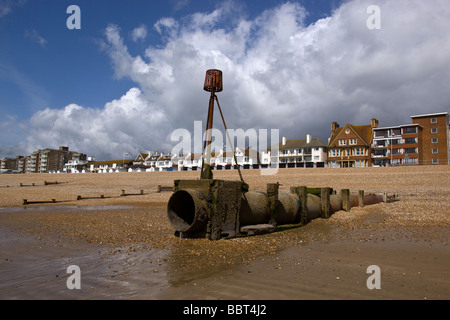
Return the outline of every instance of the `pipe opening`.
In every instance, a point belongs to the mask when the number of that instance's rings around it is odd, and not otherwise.
[[[190,193],[186,191],[182,190],[177,190],[171,197],[168,203],[168,215],[169,221],[175,230],[182,231],[188,230],[193,223],[195,218],[195,203]]]

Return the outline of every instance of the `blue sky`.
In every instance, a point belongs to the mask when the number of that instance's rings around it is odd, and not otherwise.
[[[19,4],[10,4],[12,12],[0,19],[0,37],[2,49],[0,55],[0,62],[2,67],[0,93],[2,99],[0,107],[2,113],[14,115],[21,119],[27,119],[33,113],[43,108],[63,106],[72,103],[77,103],[87,107],[100,108],[107,102],[119,96],[132,85],[129,81],[116,79],[110,63],[100,49],[98,41],[102,39],[105,28],[110,24],[116,24],[126,33],[143,24],[149,25],[146,39],[137,43],[130,42],[129,52],[138,52],[147,46],[162,46],[162,40],[157,31],[150,27],[162,17],[171,17],[180,18],[199,11],[212,12],[217,6],[217,1],[204,0],[180,1],[154,0],[150,1],[140,0],[116,1],[91,1],[29,0]],[[331,13],[337,2],[320,0],[301,1],[309,11],[308,22],[313,22]],[[274,7],[284,2],[277,0],[258,1],[253,0],[236,2],[249,18],[253,17],[268,9]],[[82,30],[67,30],[66,21],[70,15],[65,12],[70,4],[77,4],[81,8]]]
[[[120,158],[123,151],[133,153],[151,150],[170,151],[170,133],[177,128],[192,130],[194,120],[204,120],[207,100],[201,87],[206,68],[218,68],[224,70],[224,104],[228,109],[229,121],[234,128],[277,128],[289,138],[303,138],[308,132],[325,140],[329,135],[329,123],[336,121],[343,123],[364,124],[377,116],[382,126],[409,123],[412,114],[448,111],[448,59],[436,51],[450,48],[447,23],[449,16],[448,4],[444,1],[355,1],[306,0],[289,2],[280,0],[250,1],[207,1],[186,0],[152,1],[134,0],[122,1],[0,0],[0,157],[29,153],[35,149],[63,145],[100,158]],[[365,24],[368,5],[377,3],[382,8],[382,30],[368,30]],[[73,3],[81,8],[81,30],[68,30],[66,9]]]

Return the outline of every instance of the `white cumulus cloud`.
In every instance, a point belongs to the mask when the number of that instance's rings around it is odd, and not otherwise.
[[[144,40],[146,38],[147,34],[147,28],[145,25],[141,25],[140,27],[135,28],[132,32],[132,38],[134,42],[136,42],[140,40]]]
[[[70,104],[61,110],[48,108],[38,112],[30,119],[31,130],[27,140],[28,146],[34,148],[69,146],[73,150],[93,155],[98,159],[105,159],[118,158],[125,152],[133,154],[149,150],[154,146],[160,146],[165,139],[164,133],[153,132],[154,128],[158,128],[165,125],[167,121],[163,112],[159,111],[144,98],[140,89],[132,88],[123,96],[106,104],[103,109],[95,109],[87,108],[74,104]]]

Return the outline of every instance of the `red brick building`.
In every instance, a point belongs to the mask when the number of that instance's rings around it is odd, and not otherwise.
[[[377,128],[373,129],[372,160],[372,166],[409,165],[418,164],[422,162],[422,127],[417,124],[408,124],[410,125],[405,125]]]
[[[378,128],[378,119],[372,119],[371,124],[355,126],[350,124],[340,127],[336,121],[331,124],[331,134],[328,145],[328,167],[332,167],[336,168],[343,167],[370,167],[372,160],[371,155],[372,131],[374,128]]]
[[[413,124],[416,124],[422,127],[421,148],[421,156],[418,164],[431,165],[450,165],[450,117],[447,111],[441,113],[425,114],[421,115],[411,116]]]

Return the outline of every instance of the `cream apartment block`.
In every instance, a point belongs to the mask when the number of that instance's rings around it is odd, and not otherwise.
[[[282,168],[325,167],[327,166],[327,144],[317,138],[313,138],[310,134],[307,134],[306,139],[301,139],[287,140],[285,136],[278,145],[272,146],[265,151],[261,152],[260,159],[262,167]]]

